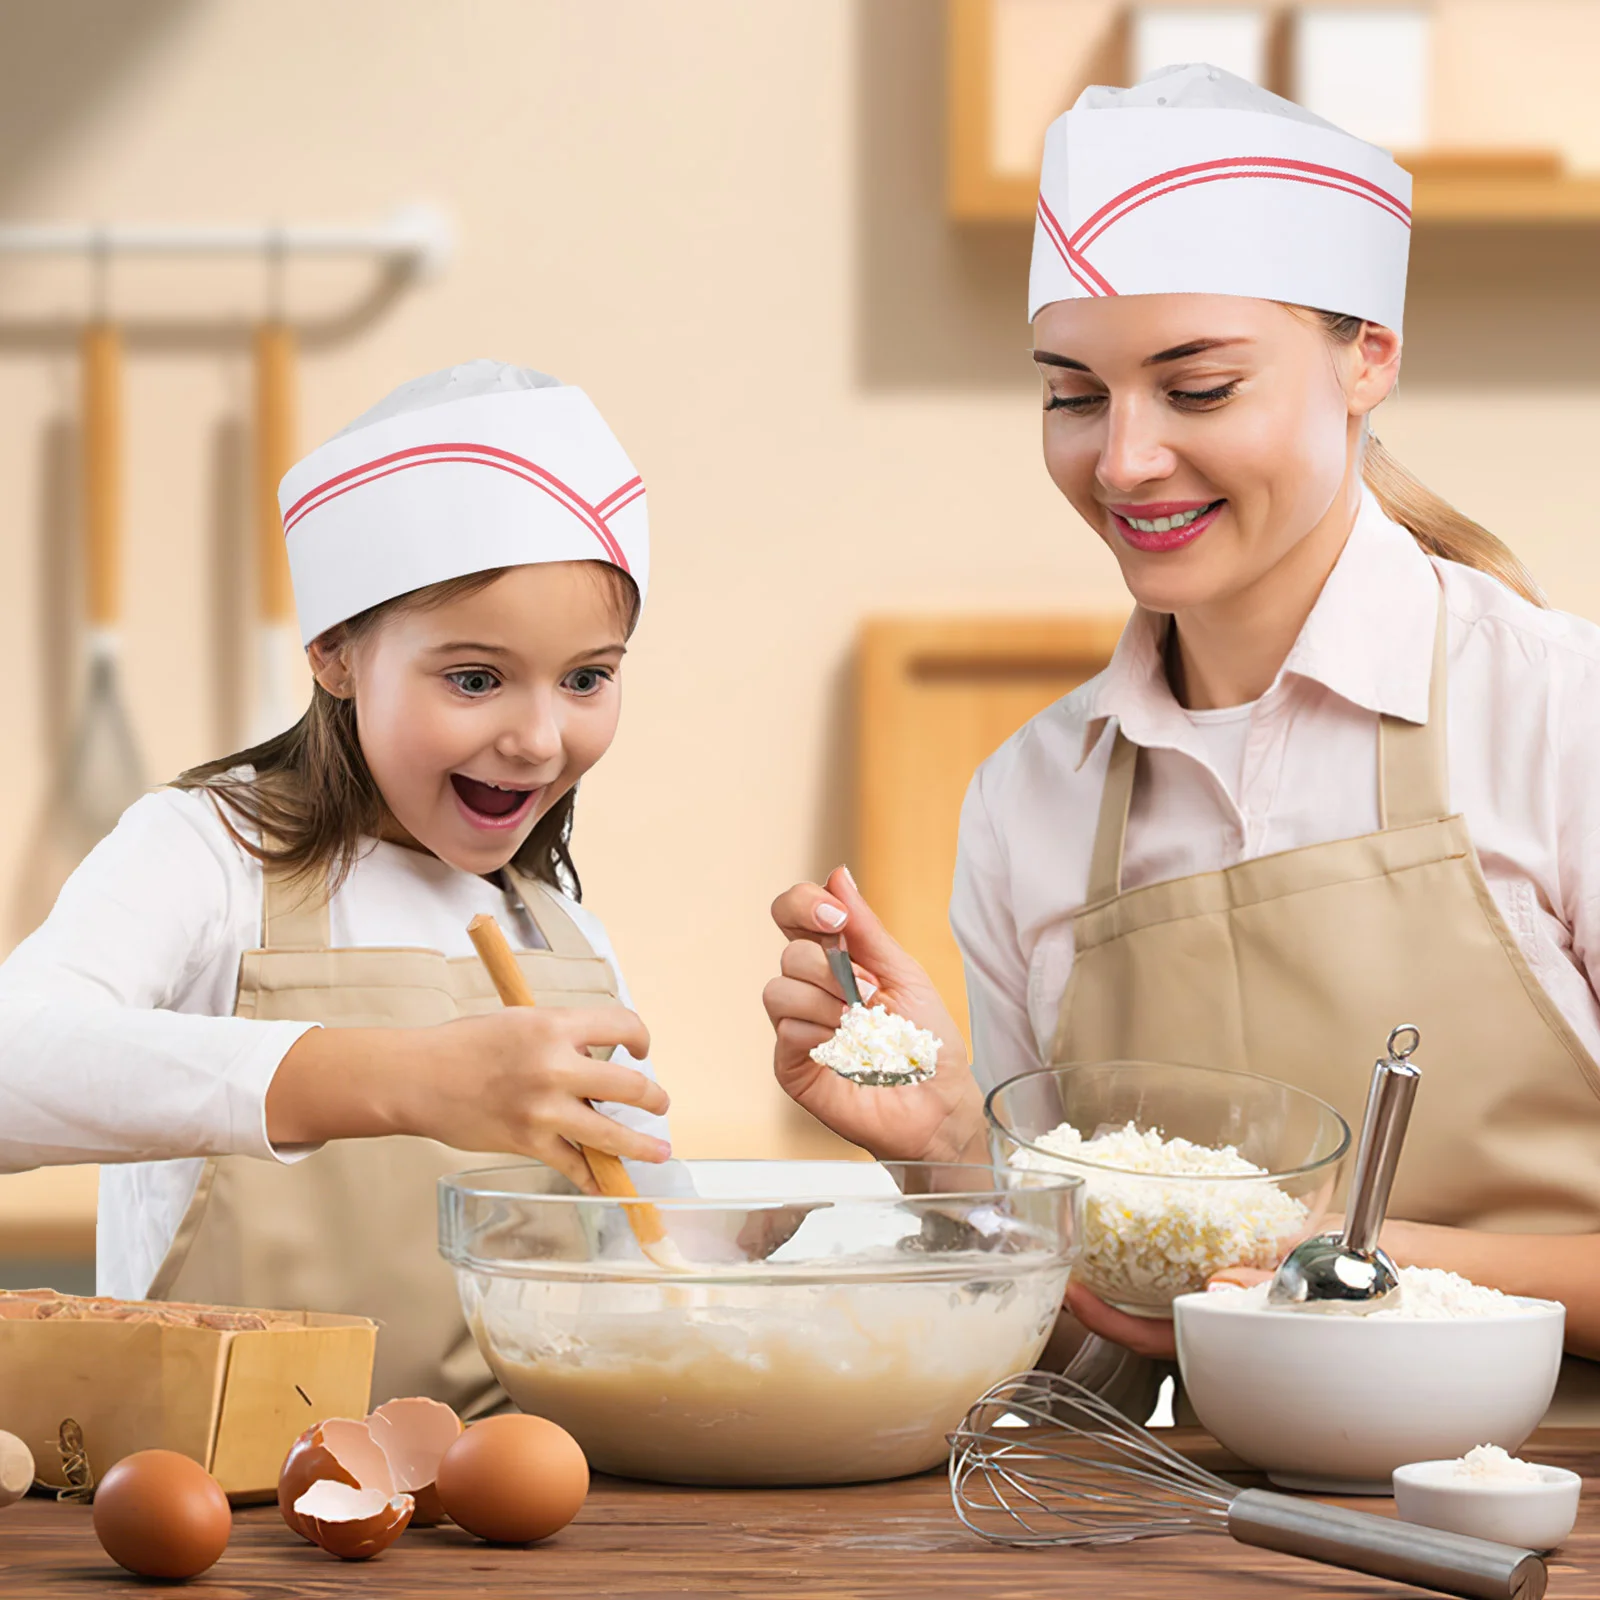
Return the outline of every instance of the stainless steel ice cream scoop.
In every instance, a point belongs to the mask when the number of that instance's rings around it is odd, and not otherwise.
[[[1402,1291],[1397,1267],[1378,1241],[1421,1072],[1408,1060],[1420,1042],[1419,1029],[1403,1024],[1389,1034],[1386,1059],[1376,1061],[1348,1198],[1344,1232],[1311,1237],[1294,1248],[1279,1267],[1269,1288],[1269,1303],[1276,1306],[1368,1312],[1397,1305]]]

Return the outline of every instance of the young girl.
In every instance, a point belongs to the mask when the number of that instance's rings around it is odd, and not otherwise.
[[[381,1322],[373,1399],[427,1393],[470,1413],[495,1399],[436,1247],[435,1180],[500,1153],[543,1160],[592,1192],[579,1143],[648,1163],[666,1160],[665,1094],[650,1076],[647,1031],[629,1006],[602,924],[583,908],[569,846],[577,782],[607,751],[618,723],[621,664],[646,591],[648,553],[644,488],[617,442],[582,392],[526,370],[482,360],[408,383],[290,471],[280,491],[297,605],[315,682],[311,707],[291,730],[255,748],[194,769],[133,806],[70,879],[49,919],[0,968],[0,1170],[101,1161],[97,1286],[103,1294],[364,1314]],[[478,912],[501,922],[540,1004],[503,1009],[465,931]]]

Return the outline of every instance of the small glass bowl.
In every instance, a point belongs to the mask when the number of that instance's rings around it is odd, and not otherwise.
[[[488,1364],[515,1404],[572,1432],[596,1471],[661,1481],[704,1484],[816,1484],[870,1481],[921,1472],[946,1460],[948,1435],[988,1386],[1034,1363],[1054,1326],[1075,1247],[1076,1179],[1062,1174],[923,1163],[677,1162],[648,1175],[664,1228],[695,1270],[666,1272],[640,1253],[622,1201],[582,1195],[552,1169],[529,1165],[458,1174],[440,1183],[440,1250],[454,1267],[464,1312]]]
[[[1230,1266],[1274,1267],[1288,1245],[1319,1228],[1338,1189],[1351,1140],[1349,1125],[1330,1105],[1303,1091],[1261,1076],[1193,1066],[1121,1060],[1031,1071],[1000,1084],[984,1102],[995,1165],[1081,1176],[1080,1249],[1073,1277],[1113,1306],[1136,1315],[1166,1317],[1174,1298],[1203,1288],[1211,1274]],[[1066,1123],[1086,1141],[1125,1127],[1214,1149],[1229,1147],[1262,1171],[1257,1175],[1173,1175],[1133,1172],[1048,1148],[1044,1141]]]

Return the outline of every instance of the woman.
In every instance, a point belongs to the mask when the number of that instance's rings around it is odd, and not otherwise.
[[[880,1156],[983,1158],[981,1090],[1037,1065],[1132,1056],[1255,1071],[1317,1093],[1358,1123],[1373,1059],[1396,1022],[1420,1025],[1424,1076],[1383,1242],[1400,1262],[1445,1267],[1497,1288],[1566,1302],[1569,1356],[1558,1405],[1599,1415],[1600,1325],[1600,629],[1548,609],[1516,557],[1397,467],[1367,430],[1399,374],[1410,182],[1385,155],[1253,86],[1207,67],[1172,68],[1129,91],[1092,89],[1047,138],[1030,292],[1036,358],[1045,388],[1045,464],[1060,491],[1114,553],[1137,606],[1107,671],[1021,728],[975,775],[963,813],[951,919],[966,962],[976,1068],[948,1044],[935,1079],[913,1090],[861,1090],[807,1060],[841,1010],[817,939],[841,927],[887,1003],[953,1042],[958,1032],[925,976],[876,921],[845,874],[788,891],[773,910],[791,942],[768,994],[780,1081],[819,1118]],[[1145,1355],[1171,1357],[1171,1323],[1125,1317],[1075,1286],[1067,1305],[1089,1329]]]

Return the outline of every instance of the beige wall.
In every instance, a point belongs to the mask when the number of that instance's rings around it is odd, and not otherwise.
[[[321,337],[304,364],[303,439],[317,441],[403,378],[466,357],[492,353],[582,382],[611,420],[651,485],[655,588],[630,668],[623,735],[584,793],[576,848],[590,902],[610,925],[675,1099],[679,1146],[687,1153],[771,1151],[800,1128],[769,1080],[769,1034],[758,997],[779,948],[765,906],[791,879],[825,870],[848,850],[848,656],[859,617],[881,611],[1122,608],[1114,566],[1053,495],[1039,464],[1022,301],[1026,239],[952,236],[938,218],[939,8],[932,0],[367,0],[124,4],[34,1],[0,71],[0,213],[18,219],[357,221],[418,197],[446,206],[459,229],[459,256],[439,282],[410,291],[346,335]],[[1600,424],[1594,237],[1419,237],[1408,377],[1381,430],[1408,464],[1516,543],[1563,604],[1600,615],[1600,556],[1581,487]],[[194,264],[118,274],[117,302],[140,329],[130,387],[128,690],[151,771],[162,775],[218,751],[238,692],[235,428],[248,396],[236,321],[260,307],[255,271]],[[0,264],[0,736],[11,759],[0,793],[0,887],[16,877],[46,789],[48,720],[62,701],[61,513],[50,448],[75,392],[67,328],[86,303],[81,269]],[[320,317],[360,287],[359,273],[307,270],[291,280],[295,304]],[[1579,105],[1575,147],[1600,149],[1600,109]]]

